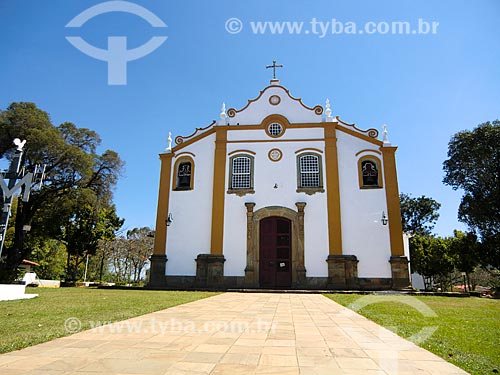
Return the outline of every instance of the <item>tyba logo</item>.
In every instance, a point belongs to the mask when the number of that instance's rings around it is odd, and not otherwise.
[[[76,48],[85,54],[91,57],[108,63],[108,85],[127,85],[127,62],[139,59],[153,52],[165,42],[167,38],[166,36],[154,36],[144,44],[134,49],[127,49],[127,37],[123,36],[108,36],[108,49],[101,49],[89,44],[85,40],[80,37],[69,36],[65,38]],[[65,27],[78,28],[82,26],[91,19],[99,15],[114,12],[121,12],[130,13],[140,17],[146,21],[153,27],[163,28],[167,26],[160,18],[147,9],[134,3],[123,1],[110,1],[98,4],[87,9],[78,15],[69,22]]]

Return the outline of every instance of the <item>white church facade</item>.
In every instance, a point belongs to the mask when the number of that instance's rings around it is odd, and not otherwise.
[[[274,78],[258,96],[241,109],[222,109],[219,120],[204,128],[197,128],[192,135],[175,137],[175,145],[160,155],[161,167],[154,253],[151,259],[150,288],[240,288],[323,289],[400,289],[409,286],[408,260],[403,241],[394,147],[388,141],[386,135],[379,141],[377,129],[362,130],[333,116],[328,101],[325,110],[322,106],[308,107],[299,99],[295,98]]]

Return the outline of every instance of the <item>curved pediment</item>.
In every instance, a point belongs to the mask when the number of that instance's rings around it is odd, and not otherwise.
[[[248,100],[248,103],[241,109],[230,108],[227,112],[229,125],[248,125],[259,124],[268,116],[272,114],[279,114],[286,117],[292,123],[316,123],[322,121],[323,107],[319,105],[312,107],[306,106],[300,98],[296,98],[291,95],[288,89],[278,84],[273,83],[262,90],[255,99]]]

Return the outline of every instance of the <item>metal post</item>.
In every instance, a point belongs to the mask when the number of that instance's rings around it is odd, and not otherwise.
[[[12,202],[12,195],[9,195],[3,192],[3,208],[0,217],[0,259],[2,253],[10,215]],[[7,177],[9,180],[8,186],[9,190],[13,189],[19,176],[23,152],[22,148],[18,147],[12,160],[8,171],[6,175],[1,178]]]
[[[89,254],[87,254],[86,257],[86,261],[84,275],[84,283],[86,282],[87,272],[88,266]]]

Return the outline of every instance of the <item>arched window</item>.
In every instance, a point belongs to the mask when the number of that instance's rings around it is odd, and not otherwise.
[[[253,156],[244,154],[238,154],[230,157],[229,184],[229,188],[228,193],[244,194],[249,193],[253,193],[254,170],[254,160]]]
[[[175,162],[174,171],[173,190],[192,190],[194,187],[194,162],[192,158],[187,156],[182,156]]]
[[[380,160],[373,156],[365,156],[360,158],[358,164],[358,168],[360,188],[382,188],[382,181],[380,167]]]
[[[191,184],[191,173],[192,167],[191,162],[187,161],[188,162],[184,162],[180,163],[177,172],[177,184],[176,188],[179,189],[189,189]]]
[[[323,192],[322,162],[320,154],[310,153],[302,153],[297,156],[297,179],[298,185],[297,192],[304,192],[308,193]]]

